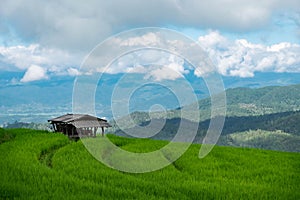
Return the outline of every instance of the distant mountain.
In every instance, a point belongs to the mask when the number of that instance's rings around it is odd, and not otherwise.
[[[228,115],[233,116],[258,115],[274,113],[282,112],[300,110],[300,84],[294,85],[280,87],[278,86],[267,87],[256,89],[244,88],[228,89],[226,93],[227,97]]]
[[[294,151],[299,151],[299,148],[293,148],[298,145],[291,145],[291,141],[300,145],[299,141],[300,133],[300,85],[292,85],[290,86],[274,86],[254,89],[246,88],[241,88],[229,89],[226,91],[227,97],[227,114],[222,134],[223,141],[221,144],[226,145],[259,147],[268,149],[272,149]],[[157,135],[152,138],[156,139],[165,139],[169,140],[173,138],[177,131],[181,120],[179,116],[182,108],[168,111],[166,123],[162,129]],[[188,123],[199,123],[199,130],[195,142],[201,142],[207,131],[210,121],[210,98],[199,100],[199,108],[201,116],[201,121],[191,121]],[[132,119],[140,126],[145,126],[150,123],[150,117],[148,113],[144,112],[135,112],[131,114]],[[255,139],[247,143],[242,138],[246,139],[249,135],[243,132],[259,130],[266,131],[268,139],[262,134],[258,135]],[[151,113],[152,118],[152,122],[159,124],[164,113],[156,112],[158,113]],[[244,133],[238,136],[242,137],[233,144],[224,139],[224,137],[234,136],[240,133]],[[129,124],[124,130],[129,133],[135,129],[135,125]],[[119,135],[125,135],[123,130],[119,130],[116,125],[113,131]],[[282,140],[285,142],[278,146],[272,144]],[[189,133],[189,128],[185,126],[185,130]],[[278,135],[278,131],[285,133]],[[125,123],[121,117],[120,122]],[[276,138],[272,133],[277,134]]]
[[[227,116],[253,116],[284,112],[300,110],[300,84],[296,85],[284,86],[271,86],[260,88],[239,88],[227,89],[226,92]],[[200,100],[198,102],[202,120],[209,119],[210,117],[210,109],[211,107],[210,98]]]
[[[8,129],[23,128],[27,129],[42,130],[52,131],[52,128],[49,123],[36,123],[30,122],[32,123],[20,122],[16,121],[13,123],[12,123],[4,124],[6,125],[2,128]]]
[[[229,117],[241,116],[239,117],[248,116],[257,116],[262,115],[300,110],[300,84],[296,85],[284,86],[272,86],[260,88],[240,88],[228,89],[226,90],[227,106],[226,116]],[[192,105],[185,106],[186,110],[189,110],[190,114],[194,115],[199,112],[199,111],[195,111],[195,113],[188,107],[194,108],[199,106],[200,113],[200,121],[204,121],[210,119],[211,105],[210,98],[206,98],[200,100]],[[151,119],[148,112],[134,112],[130,114],[132,119],[134,120],[136,124],[140,124]],[[178,108],[173,110],[169,110],[167,113],[167,118],[170,119],[176,118],[180,118],[181,114],[182,108]],[[165,113],[161,112],[154,112],[150,114],[154,118],[164,118]],[[123,118],[117,119],[122,122]],[[125,120],[124,124],[126,124],[126,116]],[[129,126],[126,128],[130,128],[133,126]]]
[[[49,76],[48,80],[37,81],[26,83],[20,83],[19,80],[24,76],[24,72],[0,72],[0,126],[6,123],[12,123],[15,121],[43,123],[48,119],[65,113],[72,112],[72,106],[73,84],[76,77],[62,76]],[[300,83],[300,73],[256,73],[254,77],[245,78],[235,77],[222,77],[226,88],[246,87],[247,88],[259,88],[272,85],[279,86],[283,86]],[[176,99],[162,87],[144,87],[133,93],[129,108],[130,112],[139,111],[144,111],[148,110],[150,106],[157,103],[161,104],[170,110],[180,107]],[[101,117],[105,117],[112,120],[111,104],[112,94],[115,86],[124,74],[104,74],[98,84],[96,95],[96,114]],[[193,88],[198,99],[203,99],[209,96],[209,94],[203,79],[187,75],[188,80]],[[263,113],[272,113],[268,110],[262,111],[260,107],[254,108],[251,102],[242,102],[240,105],[236,104],[232,107],[228,105],[228,112],[233,109],[236,115],[243,115],[245,111],[256,114]],[[132,73],[132,80],[139,80],[140,76],[136,76]],[[209,112],[203,111],[202,116],[207,118]],[[201,105],[206,106],[207,100],[203,100]],[[228,97],[230,98],[231,90],[228,90]],[[232,92],[239,93],[234,88]],[[282,108],[283,112],[288,109]],[[240,108],[240,114],[237,112]],[[267,95],[265,98],[268,99]]]
[[[299,84],[300,82],[300,73],[282,73],[266,72],[262,73],[258,72],[259,73],[255,73],[253,77],[244,78],[238,77],[233,77],[223,76],[222,78],[227,89],[230,88],[244,87],[251,88],[260,88],[268,86],[285,86],[295,84]]]

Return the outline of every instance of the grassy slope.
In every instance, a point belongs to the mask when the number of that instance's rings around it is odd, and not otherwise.
[[[260,150],[225,147],[215,147],[211,153],[202,160],[197,157],[200,145],[194,145],[178,160],[173,164],[161,170],[143,174],[134,174],[124,173],[108,168],[93,158],[86,150],[81,142],[71,142],[61,134],[50,134],[46,132],[21,129],[6,130],[6,135],[16,135],[0,145],[0,198],[23,198],[47,199],[51,198],[60,199],[91,199],[95,198],[110,199],[242,199],[300,199],[299,187],[300,179],[300,154]],[[126,150],[138,152],[149,151],[158,146],[163,146],[167,142],[142,139],[132,139],[110,136],[111,140]]]

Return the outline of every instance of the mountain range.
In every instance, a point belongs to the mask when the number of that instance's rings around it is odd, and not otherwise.
[[[267,149],[290,151],[300,152],[300,84],[287,86],[271,86],[260,88],[239,88],[229,89],[226,91],[227,101],[227,112],[224,127],[218,144],[222,145],[256,147]],[[190,131],[189,128],[198,123],[199,127],[197,135],[194,142],[201,143],[208,129],[210,121],[210,98],[206,98],[198,101],[197,103],[199,107],[200,115],[200,121],[188,121],[180,117],[182,108],[178,108],[167,112],[166,122],[161,130],[152,138],[157,139],[171,140],[177,132],[179,126],[181,121],[185,120],[185,124],[191,124],[184,127],[187,133]],[[130,115],[136,125],[129,124],[120,130],[117,125],[113,130],[116,134],[126,136],[126,133],[134,132],[137,127],[146,127],[150,122],[154,124],[161,124],[164,120],[165,113],[161,112],[152,113],[142,112],[135,112]],[[121,117],[118,123],[126,124]]]
[[[47,80],[24,83],[18,81],[24,76],[24,72],[0,72],[0,124],[12,123],[16,121],[27,122],[44,123],[49,119],[63,114],[72,112],[72,105],[73,85],[76,77],[64,76],[59,76],[51,77]],[[239,87],[250,88],[259,88],[267,86],[283,86],[300,83],[300,73],[256,73],[254,77],[245,78],[235,77],[222,77],[226,89]],[[123,74],[105,74],[101,77],[102,81],[98,83],[98,87],[96,95],[97,102],[96,107],[96,112],[97,116],[109,119],[113,118],[111,111],[111,98],[114,87]],[[177,102],[167,98],[162,98],[161,94],[166,94],[164,88],[154,87],[156,88],[144,88],[135,94],[140,98],[132,99],[130,106],[130,112],[140,111],[144,111],[148,110],[150,105],[161,103],[169,110],[174,109],[178,106]],[[200,78],[188,77],[198,99],[202,99],[209,96],[204,80]],[[256,111],[252,107],[250,112],[261,112],[259,107]],[[251,106],[251,102],[247,102],[244,107]],[[251,92],[251,89],[245,90],[245,93]],[[236,105],[234,106],[242,107],[242,105]],[[243,113],[245,109],[241,108]],[[230,93],[230,89],[226,92]]]

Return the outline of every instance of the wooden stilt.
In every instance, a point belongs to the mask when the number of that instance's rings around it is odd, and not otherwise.
[[[102,138],[104,135],[104,127],[101,127],[102,131]]]
[[[94,127],[94,137],[96,137],[97,127]]]

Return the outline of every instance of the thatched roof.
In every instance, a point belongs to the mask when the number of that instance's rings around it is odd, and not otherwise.
[[[111,126],[107,121],[107,120],[96,117],[90,115],[84,114],[67,114],[49,120],[47,121],[53,124],[69,124],[73,125],[77,128],[92,127],[111,127]]]

